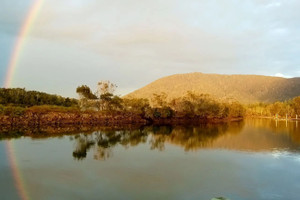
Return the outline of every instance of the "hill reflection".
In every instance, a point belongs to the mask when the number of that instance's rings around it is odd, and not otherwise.
[[[55,127],[39,129],[25,130],[20,130],[0,129],[0,140],[4,140],[26,136],[36,139],[46,139],[50,137],[63,137],[68,134],[70,141],[74,144],[73,157],[79,160],[85,159],[90,151],[95,160],[105,160],[113,155],[114,148],[121,146],[128,148],[143,144],[148,146],[152,150],[164,151],[170,145],[180,146],[186,151],[196,151],[202,149],[224,149],[241,151],[266,152],[277,150],[292,151],[300,151],[300,126],[295,122],[276,121],[268,119],[248,119],[244,121],[218,124],[201,124],[197,126],[171,126],[121,127]]]

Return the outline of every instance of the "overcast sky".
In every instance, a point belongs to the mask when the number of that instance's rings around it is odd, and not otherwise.
[[[179,73],[197,72],[229,74],[255,74],[291,77],[300,76],[300,0],[294,0],[158,0],[44,0],[42,7],[27,38],[19,60],[13,82],[13,87],[21,87],[69,96],[76,97],[75,89],[78,85],[86,84],[94,89],[99,80],[110,80],[118,85],[118,94],[125,94],[141,87],[163,76]],[[0,0],[0,82],[4,82],[7,65],[11,55],[16,38],[33,1],[27,0]]]

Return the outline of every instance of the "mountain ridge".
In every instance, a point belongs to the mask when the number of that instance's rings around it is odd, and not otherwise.
[[[127,98],[145,98],[150,99],[154,93],[158,94],[163,93],[167,94],[169,100],[175,98],[181,97],[189,91],[199,94],[209,94],[214,97],[220,99],[233,99],[241,102],[242,103],[247,103],[266,102],[264,103],[279,101],[284,101],[300,95],[300,77],[291,78],[287,78],[259,75],[249,75],[235,74],[231,75],[215,74],[207,74],[199,72],[192,72],[194,73],[176,74],[163,77],[125,96]]]

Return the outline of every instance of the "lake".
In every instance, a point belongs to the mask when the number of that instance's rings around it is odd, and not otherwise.
[[[225,197],[231,200],[270,200],[277,199],[300,200],[300,122],[287,121],[277,121],[269,119],[248,119],[244,121],[219,124],[202,124],[198,126],[158,126],[122,129],[103,128],[97,131],[86,131],[77,133],[59,134],[43,132],[37,132],[7,131],[0,136],[0,199],[106,199],[192,199],[209,200],[215,197]]]

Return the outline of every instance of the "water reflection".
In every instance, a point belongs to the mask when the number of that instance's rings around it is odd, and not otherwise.
[[[73,156],[78,159],[82,159],[86,157],[88,151],[93,147],[94,151],[94,158],[100,160],[105,160],[112,155],[113,149],[116,145],[121,145],[125,147],[135,146],[141,143],[149,143],[151,150],[155,150],[164,151],[166,143],[176,145],[181,147],[186,151],[194,151],[205,148],[218,149],[226,149],[242,151],[276,151],[280,150],[289,151],[298,151],[300,146],[299,134],[300,130],[291,124],[286,129],[285,122],[280,126],[276,126],[274,121],[262,119],[260,120],[247,120],[247,123],[243,122],[236,122],[220,124],[202,124],[198,126],[179,127],[165,126],[158,126],[144,127],[139,129],[133,130],[105,131],[98,131],[88,135],[80,134],[75,137],[75,148]]]
[[[181,147],[186,151],[196,151],[200,149],[226,149],[242,151],[257,151],[261,152],[266,151],[299,151],[300,143],[300,127],[298,127],[296,122],[277,121],[268,119],[247,119],[246,121],[217,124],[201,124],[197,126],[157,126],[135,127],[95,127],[92,129],[89,127],[78,128],[70,127],[60,127],[43,129],[23,130],[2,130],[0,136],[0,140],[25,136],[29,136],[33,138],[61,137],[66,134],[69,134],[70,140],[73,144],[73,157],[78,160],[84,160],[90,152],[95,160],[106,160],[112,156],[114,148],[119,145],[127,148],[147,143],[150,149],[161,151],[165,150],[167,144],[175,145]]]
[[[99,160],[105,160],[111,156],[113,147],[119,144],[126,147],[135,146],[141,143],[146,143],[149,133],[147,129],[141,128],[143,129],[129,130],[108,130],[96,131],[90,134],[79,134],[74,136],[70,136],[70,140],[75,140],[75,149],[73,153],[73,157],[79,160],[83,159],[87,156],[87,152],[93,147],[94,153],[94,159]]]
[[[285,121],[277,121],[264,119],[248,119],[243,122],[238,122],[219,124],[203,124],[196,126],[112,127],[40,127],[32,130],[7,128],[0,131],[0,145],[2,149],[0,169],[0,192],[4,195],[4,199],[17,199],[13,181],[13,175],[9,175],[12,167],[6,158],[5,141],[11,140],[21,177],[28,192],[30,199],[99,199],[99,193],[101,199],[210,199],[219,197],[248,200],[259,199],[286,199],[295,200],[299,199],[300,179],[300,142],[299,137],[300,131],[295,122],[288,121],[288,127]]]

